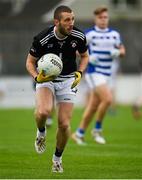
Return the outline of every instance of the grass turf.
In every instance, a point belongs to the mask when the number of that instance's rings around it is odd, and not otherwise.
[[[111,179],[115,178],[120,179],[138,179],[142,178],[142,120],[136,122],[132,117],[130,107],[125,107],[119,106],[117,110],[117,115],[113,116],[107,115],[103,124],[104,130],[104,135],[107,141],[107,145],[98,145],[93,140],[90,133],[93,123],[88,128],[85,138],[87,142],[87,146],[82,147],[78,146],[70,139],[64,153],[63,159],[64,173],[62,174],[55,174],[51,173],[51,165],[52,155],[55,149],[56,127],[56,118],[54,118],[54,123],[47,133],[47,151],[42,155],[35,154],[34,143],[36,131],[36,127],[34,121],[32,109],[18,109],[0,110],[0,178],[3,179],[70,179],[76,179],[80,178],[85,179],[98,179],[96,178],[105,179],[103,178]],[[73,131],[75,130],[81,118],[84,109],[75,109],[74,112],[71,125]]]

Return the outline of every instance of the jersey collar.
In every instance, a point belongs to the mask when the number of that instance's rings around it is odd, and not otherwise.
[[[94,26],[95,31],[100,32],[104,33],[102,32],[108,32],[109,30],[109,28],[102,29],[97,26]]]

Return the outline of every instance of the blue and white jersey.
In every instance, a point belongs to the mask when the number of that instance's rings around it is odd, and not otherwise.
[[[89,62],[86,73],[94,73],[92,72],[100,73],[106,76],[110,76],[111,74],[111,68],[112,62],[111,51],[117,48],[122,44],[121,40],[120,35],[117,31],[114,30],[109,28],[103,29],[97,28],[99,27],[95,26],[94,27],[86,31],[86,35],[89,52],[90,55],[94,55],[95,59],[96,59],[97,63],[94,65]]]

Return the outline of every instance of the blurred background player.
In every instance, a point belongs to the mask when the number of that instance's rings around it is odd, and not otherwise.
[[[142,116],[141,108],[142,106],[142,96],[140,96],[135,102],[132,107],[132,113],[134,118],[136,119],[140,119]]]
[[[116,102],[115,98],[116,92],[116,88],[117,76],[119,71],[120,63],[119,59],[114,59],[112,62],[111,71],[111,75],[108,82],[108,85],[112,93],[112,102],[109,108],[109,115],[116,115]],[[87,107],[89,98],[89,96],[91,93],[89,89],[89,87],[86,93],[85,103],[85,107]]]
[[[117,76],[119,71],[120,63],[119,59],[114,59],[112,62],[111,71],[111,75],[109,79],[108,84],[110,88],[112,95],[112,102],[109,108],[109,115],[116,115],[117,111],[116,110],[116,101],[115,97],[116,93],[116,88]]]
[[[141,50],[137,49],[139,48],[137,46],[136,52],[138,55],[138,62],[139,78],[139,86],[140,92],[134,102],[132,106],[132,113],[133,117],[137,120],[141,119],[142,115],[142,55]]]
[[[136,120],[141,119],[142,115],[142,110],[141,112],[142,106],[142,95],[139,95],[132,106],[132,114],[133,116]],[[142,92],[142,72],[140,75],[140,88]]]
[[[88,103],[79,126],[75,133],[72,134],[72,138],[77,144],[84,145],[84,138],[85,132],[96,111],[96,122],[92,131],[93,138],[97,143],[104,144],[107,142],[102,135],[102,124],[105,114],[112,102],[112,93],[109,87],[108,82],[111,75],[111,71],[112,61],[116,59],[125,55],[125,50],[124,46],[121,41],[120,34],[116,31],[112,29],[108,28],[109,18],[108,11],[107,7],[99,7],[94,11],[95,19],[95,26],[90,29],[86,32],[86,36],[90,55],[89,62],[85,76],[87,82],[90,89]]]
[[[50,116],[49,114],[46,120],[46,124],[45,122],[47,128],[51,127],[51,126],[53,123],[53,112],[51,112]],[[33,81],[33,88],[35,91],[36,87],[36,83],[37,82]]]

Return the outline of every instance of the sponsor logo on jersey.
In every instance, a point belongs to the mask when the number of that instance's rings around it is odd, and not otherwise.
[[[69,98],[64,98],[64,100],[72,100]]]

